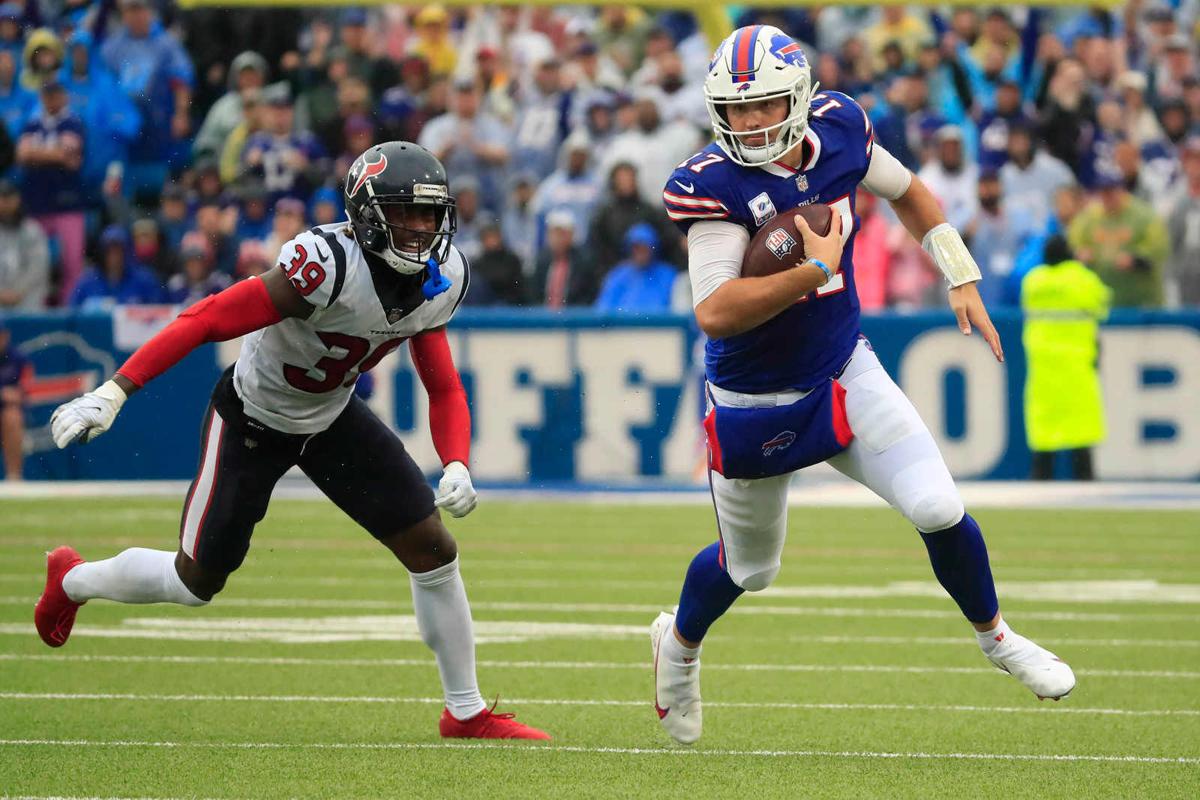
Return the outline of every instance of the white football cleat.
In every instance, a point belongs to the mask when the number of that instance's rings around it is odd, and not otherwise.
[[[674,637],[675,613],[661,612],[650,627],[655,679],[655,709],[662,725],[673,738],[683,744],[692,744],[700,738],[702,729],[702,714],[699,679],[700,665],[699,658],[673,662],[664,655],[664,644],[668,641],[666,637]]]
[[[1011,630],[1001,633],[1002,639],[987,657],[996,667],[1012,675],[1028,688],[1041,700],[1048,699],[1059,700],[1069,694],[1077,684],[1072,669],[1054,654]]]

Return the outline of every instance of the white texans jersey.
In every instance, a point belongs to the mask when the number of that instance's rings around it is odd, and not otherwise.
[[[349,403],[357,378],[411,337],[446,324],[460,305],[470,283],[467,260],[453,246],[441,270],[451,287],[428,301],[421,294],[420,279],[413,276],[414,291],[396,299],[384,292],[394,306],[385,308],[362,250],[347,223],[335,223],[304,232],[283,246],[278,265],[315,310],[307,319],[292,318],[244,336],[234,374],[234,386],[248,416],[284,433],[309,434],[325,430]]]

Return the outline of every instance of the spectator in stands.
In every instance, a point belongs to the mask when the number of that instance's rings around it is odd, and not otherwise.
[[[1017,218],[1012,221],[1026,231],[1041,231],[1050,217],[1050,202],[1057,190],[1075,182],[1074,176],[1066,164],[1037,146],[1031,129],[1021,125],[1015,125],[1010,128],[1008,144],[1008,161],[1000,170],[1003,195],[1012,198],[1020,198],[1020,202],[1012,209]]]
[[[0,317],[0,449],[2,449],[6,481],[15,482],[23,480],[23,468],[25,429],[25,393],[33,375],[32,365],[24,355],[11,345],[11,334]]]
[[[421,56],[429,66],[432,75],[438,77],[448,77],[454,72],[457,61],[457,51],[449,33],[449,15],[442,5],[432,4],[423,7],[413,19],[415,34],[409,54]]]
[[[923,42],[932,38],[932,32],[927,21],[903,6],[883,6],[879,21],[863,32],[865,44],[877,70],[884,69],[883,50],[888,43],[897,44],[905,61],[915,62],[920,46]]]
[[[38,104],[38,98],[36,94],[24,88],[17,79],[17,62],[12,53],[0,48],[0,116],[11,139],[19,137],[27,121],[33,114]]]
[[[409,55],[403,59],[400,65],[400,83],[388,89],[381,98],[378,109],[378,119],[382,140],[395,140],[414,141],[427,118],[423,113],[424,97],[430,84],[429,65],[420,55]],[[497,111],[486,98],[483,107],[486,111],[495,115]]]
[[[544,230],[544,220],[547,213],[555,209],[566,209],[575,215],[576,223],[575,230],[586,231],[594,210],[600,198],[602,186],[594,171],[590,168],[591,154],[590,140],[585,132],[577,131],[564,142],[559,167],[541,183],[533,200],[534,211],[538,219],[539,231]]]
[[[236,192],[238,198],[239,210],[235,235],[239,241],[250,240],[263,241],[270,235],[272,224],[266,189],[260,181],[250,179],[241,183]]]
[[[592,161],[596,164],[607,163],[609,149],[617,134],[615,113],[616,101],[612,93],[598,92],[591,96],[583,106],[583,122],[575,129],[585,131],[592,143]]]
[[[152,218],[142,218],[133,222],[131,227],[132,237],[133,258],[138,262],[149,267],[155,274],[160,283],[164,284],[177,270],[179,266],[177,252],[165,247],[157,222]]]
[[[335,188],[324,186],[317,189],[312,196],[309,207],[309,219],[313,225],[325,225],[335,223],[344,220],[344,203],[340,193]]]
[[[256,134],[265,130],[267,116],[269,112],[264,103],[262,89],[247,89],[241,97],[241,119],[226,138],[218,159],[219,176],[224,184],[235,184],[243,172],[242,156],[249,138]],[[211,160],[207,155],[196,159],[200,161]]]
[[[66,301],[82,272],[85,231],[84,201],[81,171],[84,143],[84,127],[82,121],[67,107],[68,97],[62,84],[54,79],[43,86],[41,93],[42,108],[27,122],[17,145],[16,160],[21,169],[21,187],[25,208],[50,236],[58,240],[62,272],[59,284],[59,298]]]
[[[663,99],[662,92],[657,86],[641,87],[635,96],[636,123],[633,129],[623,132],[615,138],[606,155],[606,162],[600,165],[601,174],[608,173],[617,162],[633,163],[637,170],[639,194],[644,201],[661,206],[662,181],[680,162],[696,152],[701,144],[699,130],[690,123],[680,120],[664,123],[660,115]]]
[[[219,167],[216,161],[208,158],[197,161],[191,171],[193,184],[192,200],[197,205],[209,202],[221,203],[225,198],[225,188],[220,175]]]
[[[566,306],[590,305],[594,302],[599,284],[594,262],[587,251],[576,242],[573,215],[566,211],[557,211],[548,215],[547,222],[546,245],[538,257],[531,288],[531,303],[551,309],[560,309]]]
[[[624,237],[624,245],[628,255],[627,259],[619,263],[606,275],[594,308],[604,312],[664,312],[670,310],[673,290],[679,273],[674,266],[656,257],[659,241],[658,235],[651,224],[640,222],[631,227]]]
[[[195,212],[195,230],[203,234],[209,244],[216,268],[230,275],[235,267],[236,255],[236,246],[233,239],[233,234],[236,228],[236,209],[224,207],[222,199],[216,198],[201,201]],[[299,204],[301,218],[303,215],[303,203],[285,198],[280,203],[285,201]],[[297,228],[295,232],[280,241],[279,245],[298,234],[302,228]],[[276,220],[276,231],[278,228],[278,220]],[[278,214],[279,203],[276,207]]]
[[[20,3],[12,1],[0,4],[0,51],[10,52],[15,60],[20,59],[24,46],[24,25],[23,20],[24,14]]]
[[[1105,438],[1104,410],[1098,371],[1098,326],[1108,315],[1113,292],[1090,270],[1075,258],[1063,237],[1055,235],[1046,245],[1043,263],[1024,277],[1020,302],[1025,315],[1023,341],[1027,363],[1025,394],[1025,425],[1029,448],[1033,452],[1032,479],[1045,481],[1053,477],[1055,455],[1063,450],[1070,453],[1073,480],[1093,480],[1091,449]]]
[[[204,236],[197,232],[191,232],[185,236],[181,247],[180,256],[182,263],[182,271],[172,276],[166,286],[166,302],[187,307],[230,286],[233,281],[228,274],[215,271],[210,247]]]
[[[114,225],[104,229],[99,242],[99,265],[88,268],[76,286],[71,297],[71,307],[82,310],[108,310],[116,305],[158,303],[164,301],[163,289],[150,269],[132,259],[129,250],[129,238],[124,228]]]
[[[480,227],[480,238],[481,252],[471,264],[471,280],[468,294],[464,301],[466,305],[483,306],[498,305],[511,306],[522,305],[526,300],[526,290],[522,264],[518,256],[506,246],[499,221],[489,218]]]
[[[264,248],[270,258],[278,258],[281,254],[283,245],[291,239],[300,234],[306,228],[305,207],[302,201],[292,198],[284,197],[275,203],[271,234],[267,238],[264,244]],[[220,267],[220,260],[218,256],[218,267]]]
[[[535,63],[533,83],[519,97],[513,140],[513,160],[532,173],[540,180],[546,178],[555,168],[560,146],[567,134],[570,123],[571,95],[562,89],[560,63],[556,55],[550,55]]]
[[[1068,166],[1079,181],[1087,185],[1090,179],[1087,168],[1093,141],[1095,121],[1095,104],[1088,92],[1084,69],[1076,59],[1066,58],[1056,64],[1049,80],[1046,103],[1041,112],[1039,133],[1048,153]]]
[[[641,221],[650,223],[656,230],[660,242],[670,242],[670,234],[673,227],[666,218],[660,203],[653,205],[643,200],[638,193],[637,167],[628,162],[617,162],[608,172],[608,192],[601,205],[596,208],[587,237],[588,245],[596,261],[599,275],[603,276],[619,262],[623,256],[621,245],[628,230]],[[674,257],[679,251],[670,247],[663,247],[663,256],[675,263],[680,262]]]
[[[1098,198],[1084,208],[1072,222],[1068,232],[1070,246],[1079,259],[1093,269],[1113,291],[1113,305],[1117,307],[1157,308],[1163,305],[1163,270],[1169,247],[1165,225],[1147,204],[1129,194],[1118,176],[1104,173],[1097,180]]]
[[[130,99],[117,88],[116,78],[94,54],[95,45],[91,33],[77,29],[68,40],[66,63],[60,72],[60,78],[68,93],[70,109],[80,117],[88,133],[81,174],[86,196],[91,204],[95,203],[106,175],[113,163],[125,164],[129,158],[131,145],[136,139],[142,125],[141,115]]]
[[[1182,149],[1182,165],[1185,178],[1180,192],[1175,198],[1167,219],[1171,256],[1166,279],[1168,303],[1171,307],[1186,306],[1200,306],[1200,138],[1194,137],[1186,141]]]
[[[1015,80],[1005,79],[997,86],[995,108],[981,114],[977,127],[978,133],[978,152],[979,166],[982,171],[997,171],[1008,161],[1008,145],[1010,132],[1014,127],[1031,128],[1035,122],[1022,110],[1020,85]]]
[[[343,128],[343,148],[340,154],[334,162],[332,168],[333,174],[340,178],[345,177],[356,158],[377,142],[374,126],[369,118],[365,115],[355,114],[346,119]]]
[[[131,149],[132,158],[126,169],[126,178],[135,194],[157,193],[166,182],[169,163],[186,154],[186,142],[191,133],[190,106],[194,74],[191,58],[172,34],[155,22],[148,0],[120,0],[121,27],[106,39],[100,50],[102,60],[116,76],[120,89],[135,102],[143,118],[140,136]]]
[[[263,243],[256,240],[243,240],[239,246],[236,264],[235,274],[238,279],[264,274],[274,264],[273,257],[268,254]]]
[[[481,234],[481,225],[489,215],[480,206],[480,182],[471,176],[465,175],[451,180],[451,194],[455,197],[457,214],[457,232],[454,237],[454,243],[457,249],[472,262],[482,253]]]
[[[526,172],[518,172],[512,179],[509,195],[500,219],[501,229],[504,241],[521,260],[524,275],[527,279],[532,276],[538,252],[537,246],[538,222],[533,210],[532,201],[537,185],[533,175]]]
[[[480,97],[479,88],[473,79],[458,79],[454,85],[452,111],[430,120],[421,132],[418,142],[432,152],[445,166],[448,174],[454,176],[472,175],[479,181],[481,203],[484,208],[498,210],[501,206],[504,181],[504,169],[510,158],[509,133],[498,119],[479,111]]]
[[[16,186],[6,180],[0,180],[0,313],[7,310],[36,311],[45,309],[50,292],[50,270],[47,238],[39,225],[24,215],[21,196]]]
[[[1121,74],[1116,83],[1116,88],[1120,95],[1125,123],[1125,129],[1130,139],[1139,147],[1162,139],[1164,134],[1154,112],[1146,103],[1146,94],[1148,87],[1146,74],[1130,70]]]
[[[190,229],[192,221],[189,216],[186,192],[181,186],[169,182],[162,190],[158,212],[156,218],[159,228],[162,233],[166,247],[172,251],[177,252],[185,233]]]
[[[1155,96],[1159,101],[1183,99],[1186,80],[1195,78],[1197,69],[1195,58],[1192,51],[1194,45],[1184,33],[1174,33],[1166,39],[1164,55],[1153,74]]]
[[[62,40],[52,31],[46,28],[40,28],[31,32],[26,41],[23,53],[19,78],[24,88],[36,92],[44,84],[52,78],[56,78],[64,62],[64,46]]]
[[[230,64],[228,76],[228,90],[209,110],[195,138],[193,152],[196,157],[219,158],[224,151],[225,144],[230,135],[244,121],[243,100],[248,94],[257,94],[265,84],[268,76],[268,66],[266,60],[259,54],[253,51],[246,51],[239,54]]]
[[[340,49],[344,52],[350,74],[366,82],[372,97],[380,98],[386,90],[397,82],[398,75],[394,62],[378,54],[375,50],[376,39],[367,29],[367,13],[360,9],[343,9],[340,18]]]
[[[892,256],[890,245],[889,223],[879,210],[877,196],[860,187],[856,194],[855,212],[859,219],[859,228],[856,234],[854,249],[854,267],[855,283],[861,309],[865,311],[879,311],[888,305],[887,288]]]
[[[1007,294],[1006,289],[1018,250],[1029,231],[1021,228],[1013,222],[1009,209],[1011,204],[1003,195],[1002,183],[997,173],[992,171],[980,174],[977,184],[978,203],[976,213],[963,229],[964,238],[969,242],[970,250],[980,268],[983,279],[979,285],[980,293],[989,309],[1004,305],[1015,305],[1015,299]]]
[[[886,86],[886,103],[879,103],[870,113],[875,132],[875,139],[893,155],[907,168],[915,172],[920,170],[925,136],[933,133],[943,125],[943,120],[927,108],[928,88],[924,78],[917,74],[901,73]]]
[[[494,47],[484,46],[476,51],[476,74],[481,90],[481,110],[495,117],[506,125],[512,125],[516,112],[516,105],[513,95],[516,89],[516,85],[510,72],[506,69],[498,51]]]
[[[958,125],[945,125],[937,131],[935,158],[926,164],[918,174],[940,203],[949,223],[959,230],[963,230],[974,216],[977,209],[978,166],[966,160],[963,131]]]
[[[1193,120],[1187,105],[1181,100],[1169,100],[1162,104],[1159,110],[1159,119],[1166,141],[1176,148],[1190,135],[1194,121],[1200,124],[1200,120]]]
[[[289,86],[278,82],[263,92],[267,108],[265,129],[253,135],[247,140],[243,154],[243,174],[252,175],[262,180],[271,203],[283,196],[306,200],[325,157],[324,147],[311,132],[294,130],[295,116]]]
[[[1044,250],[1048,240],[1057,235],[1066,236],[1072,222],[1086,204],[1087,198],[1082,188],[1077,184],[1070,184],[1059,189],[1055,192],[1053,200],[1053,213],[1042,230],[1035,230],[1025,237],[1016,257],[1012,274],[1006,283],[1005,294],[1008,301],[1014,303],[1019,301],[1021,283],[1025,275],[1035,267],[1044,262]]]

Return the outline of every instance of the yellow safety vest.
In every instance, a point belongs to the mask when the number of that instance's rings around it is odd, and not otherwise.
[[[1079,261],[1072,260],[1053,265],[1041,265],[1030,271],[1022,282],[1021,303],[1025,316],[1023,338],[1027,367],[1025,390],[1025,419],[1028,444],[1033,451],[1053,451],[1094,446],[1104,440],[1106,434],[1103,403],[1097,366],[1099,323],[1107,317],[1113,293],[1095,273]]]

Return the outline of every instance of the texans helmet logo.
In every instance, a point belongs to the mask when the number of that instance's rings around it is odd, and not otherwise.
[[[360,161],[357,169],[359,173],[353,188],[348,196],[353,198],[366,183],[370,179],[384,172],[388,165],[387,158],[383,153],[379,153],[379,160],[374,162]]]

